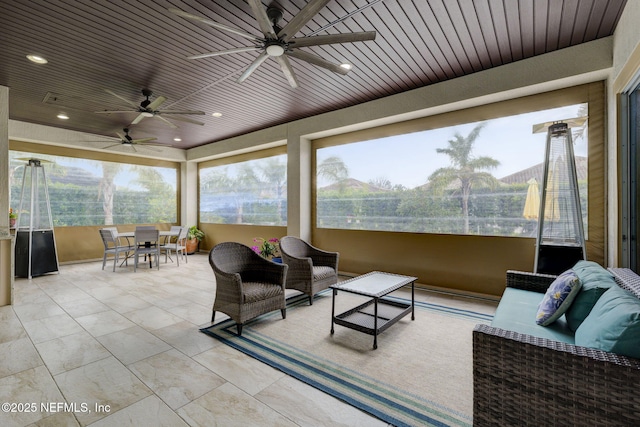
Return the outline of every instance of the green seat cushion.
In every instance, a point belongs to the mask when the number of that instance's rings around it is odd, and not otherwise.
[[[491,326],[520,333],[567,343],[574,344],[574,334],[568,327],[563,316],[550,325],[545,327],[536,324],[536,315],[538,307],[544,296],[543,293],[529,291],[508,287],[505,291],[502,297],[493,319]]]
[[[579,261],[572,269],[578,277],[581,283],[581,290],[576,296],[565,314],[566,321],[570,329],[575,332],[590,312],[601,296],[610,288],[615,285],[615,281],[610,273],[597,263],[590,261]]]
[[[640,359],[640,300],[629,292],[617,286],[613,286],[602,295],[589,314],[576,331],[575,336],[575,345],[594,348],[618,354]]]
[[[554,322],[565,313],[580,290],[581,284],[577,276],[572,270],[568,270],[557,277],[549,287],[538,307],[536,318],[536,323],[542,326],[548,326]]]

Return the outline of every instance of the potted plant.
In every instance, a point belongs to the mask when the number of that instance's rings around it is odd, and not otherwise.
[[[188,228],[186,247],[187,254],[191,254],[195,253],[198,247],[199,242],[203,239],[205,235],[203,231],[199,229],[195,225]]]
[[[276,262],[281,263],[282,259],[279,252],[279,239],[275,238],[265,239],[260,237],[252,240],[260,245],[252,246],[252,249],[257,253],[266,259]]]
[[[14,212],[12,208],[10,208],[9,211],[9,222],[10,228],[15,228],[17,218],[17,214]]]

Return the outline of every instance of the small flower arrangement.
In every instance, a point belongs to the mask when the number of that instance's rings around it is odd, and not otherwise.
[[[259,237],[261,238],[255,238],[252,240],[260,245],[252,246],[252,248],[256,253],[260,255],[266,259],[270,259],[273,257],[278,256],[279,252],[279,238],[274,238],[266,239]]]
[[[17,213],[14,212],[12,208],[10,208],[9,211],[9,218],[12,219],[17,219]]]

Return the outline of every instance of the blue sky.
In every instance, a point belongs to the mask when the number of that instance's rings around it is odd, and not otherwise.
[[[394,184],[401,184],[410,189],[426,183],[430,174],[438,168],[451,165],[448,155],[436,153],[436,148],[445,148],[456,132],[466,137],[478,122],[468,124],[396,136],[325,148],[318,150],[318,161],[320,162],[330,156],[339,156],[348,167],[350,177],[366,182],[378,178],[386,178]],[[539,163],[543,162],[547,132],[532,134],[532,128],[534,124],[573,118],[578,116],[579,105],[565,107],[490,120],[477,138],[473,154],[475,157],[488,156],[500,161],[500,166],[491,172],[498,178],[506,176]],[[587,156],[586,142],[581,139],[574,142],[574,151],[576,156]],[[319,187],[329,183],[319,181]]]

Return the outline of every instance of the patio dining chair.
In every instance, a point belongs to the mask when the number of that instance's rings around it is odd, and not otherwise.
[[[134,272],[136,271],[140,255],[148,256],[150,257],[155,256],[157,269],[159,270],[160,242],[159,241],[159,230],[137,227],[134,234]],[[150,258],[150,266],[152,266],[152,258]]]
[[[238,335],[241,335],[243,326],[248,321],[262,314],[280,309],[283,319],[286,318],[285,285],[287,266],[269,261],[257,254],[250,247],[234,242],[226,242],[216,245],[209,254],[209,262],[213,270],[216,281],[216,294],[213,306],[211,322],[214,323],[216,311],[220,311],[228,315],[236,324]]]
[[[320,249],[313,246],[301,239],[291,236],[285,236],[280,241],[280,250],[282,255],[283,263],[289,265],[286,284],[286,288],[299,290],[308,296],[310,305],[312,305],[314,295],[322,290],[326,289],[337,282],[338,278],[338,267],[339,253],[326,251]]]
[[[164,251],[165,255],[165,264],[171,255],[172,250],[176,255],[177,266],[179,266],[181,256],[185,261],[185,263],[188,263],[188,259],[186,253],[186,242],[188,230],[187,227],[176,227],[179,228],[177,237],[174,243],[169,240],[169,241],[160,246],[161,251]],[[172,227],[172,231],[174,231],[174,227]]]
[[[102,271],[104,269],[108,255],[113,255],[114,262],[113,269],[115,273],[115,268],[119,260],[119,257],[122,252],[125,256],[125,265],[128,265],[127,261],[131,252],[135,249],[129,245],[121,245],[117,236],[117,228],[115,234],[112,228],[104,228],[99,230],[104,247]]]

